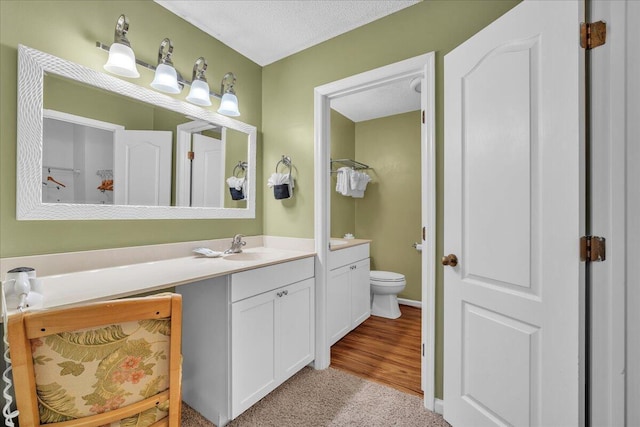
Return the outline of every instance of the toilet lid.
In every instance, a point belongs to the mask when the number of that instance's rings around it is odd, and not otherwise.
[[[373,280],[383,282],[399,282],[405,280],[405,276],[401,274],[392,272],[372,270],[370,273],[370,278]]]

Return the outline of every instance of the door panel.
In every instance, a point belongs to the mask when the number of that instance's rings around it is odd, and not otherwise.
[[[371,309],[370,258],[354,263],[354,269],[350,271],[351,303],[351,329],[355,328],[363,322],[370,316]]]
[[[457,254],[458,265],[444,269],[445,315],[445,363],[444,380],[445,418],[453,425],[579,425],[582,417],[581,358],[581,303],[584,275],[578,251],[584,228],[584,122],[581,115],[584,57],[577,40],[581,3],[574,1],[555,2],[526,0],[445,57],[445,219],[444,254]]]
[[[526,291],[531,289],[531,237],[536,236],[538,231],[532,219],[535,192],[539,186],[535,158],[538,146],[537,117],[537,104],[530,95],[539,92],[539,82],[534,74],[539,62],[538,36],[524,42],[510,43],[493,50],[486,56],[462,79],[463,133],[462,173],[464,178],[462,199],[464,232],[462,254],[466,261],[462,267],[464,276],[499,286]],[[492,108],[486,108],[489,100]],[[497,228],[504,232],[494,233]]]
[[[114,203],[118,205],[169,206],[171,201],[171,169],[172,147],[172,131],[154,131],[116,130],[115,135],[114,160]]]
[[[351,303],[350,270],[348,265],[329,272],[329,277],[327,281],[327,325],[329,341],[329,345],[333,345],[351,330]]]
[[[278,298],[279,310],[279,324],[277,329],[280,335],[277,347],[280,366],[279,374],[283,376],[282,380],[289,378],[300,369],[313,360],[315,347],[313,331],[314,327],[314,298],[313,289],[314,279],[311,278],[284,288],[287,293]]]
[[[192,164],[192,172],[191,189],[192,193],[191,206],[200,207],[224,207],[225,165],[225,148],[224,144],[221,140],[209,137],[199,134],[193,134],[193,146],[194,158]]]
[[[231,353],[233,386],[232,391],[232,418],[236,417],[268,392],[274,388],[276,382],[275,349],[275,335],[276,303],[275,296],[271,291],[232,304],[232,349]]]

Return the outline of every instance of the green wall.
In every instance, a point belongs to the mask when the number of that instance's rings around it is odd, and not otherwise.
[[[330,229],[331,237],[340,237],[347,233],[356,234],[355,214],[356,199],[349,197],[342,196],[335,191],[336,181],[337,174],[331,174],[331,198]],[[335,110],[331,110],[331,159],[355,159],[355,123],[339,113]],[[336,170],[343,165],[335,164],[332,169]],[[367,237],[364,236],[355,235],[358,237]]]
[[[421,300],[421,255],[410,244],[421,241],[421,151],[420,138],[421,128],[419,111],[415,111],[388,117],[355,123],[356,145],[355,159],[373,168],[367,171],[372,178],[362,199],[355,199],[356,213],[355,228],[357,237],[371,239],[371,269],[397,272],[405,275],[407,283],[405,290],[398,296],[413,300]]]
[[[110,1],[42,1],[31,0],[27,1],[0,1],[0,140],[0,257],[5,257],[110,248],[227,237],[230,232],[255,235],[263,233],[262,194],[257,199],[256,220],[157,220],[93,221],[16,221],[15,216],[16,159],[17,45],[22,44],[100,71],[107,58],[107,53],[95,47],[95,42],[112,43],[115,24],[120,14],[125,13],[130,21],[129,39],[138,58],[151,63],[156,60],[159,44],[164,37],[170,37],[174,45],[173,63],[183,76],[190,76],[195,59],[203,55],[208,61],[207,78],[214,89],[226,71],[232,70],[238,78],[236,88],[242,115],[239,119],[261,129],[262,115],[262,68],[256,64],[150,0]],[[151,71],[139,67],[141,78],[130,81],[147,87],[153,76]],[[262,187],[261,135],[259,131],[258,136],[257,186]],[[218,109],[218,101],[214,99],[210,110]],[[185,90],[178,98],[183,99],[189,91]]]
[[[415,5],[269,65],[263,69],[263,133],[265,166],[275,163],[281,154],[290,154],[300,170],[295,204],[287,205],[268,198],[264,200],[264,234],[312,238],[314,233],[313,178],[314,161],[313,92],[315,87],[382,66],[432,51],[436,52],[436,77],[437,229],[435,234],[438,257],[442,255],[443,217],[443,91],[444,55],[517,4],[520,0],[428,0]],[[436,270],[436,396],[442,398],[443,335],[442,296],[442,266]]]

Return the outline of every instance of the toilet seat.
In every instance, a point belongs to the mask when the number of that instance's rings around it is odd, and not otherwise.
[[[384,282],[390,283],[394,283],[401,282],[405,281],[405,276],[401,274],[387,271],[383,271],[371,270],[370,273],[370,280],[377,282],[386,283]]]

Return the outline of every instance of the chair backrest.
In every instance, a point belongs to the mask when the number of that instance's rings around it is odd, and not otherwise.
[[[181,397],[181,296],[176,294],[161,295],[94,303],[76,307],[19,313],[10,316],[7,324],[15,392],[20,425],[24,427],[46,425],[50,427],[122,425],[149,426],[179,426]]]

